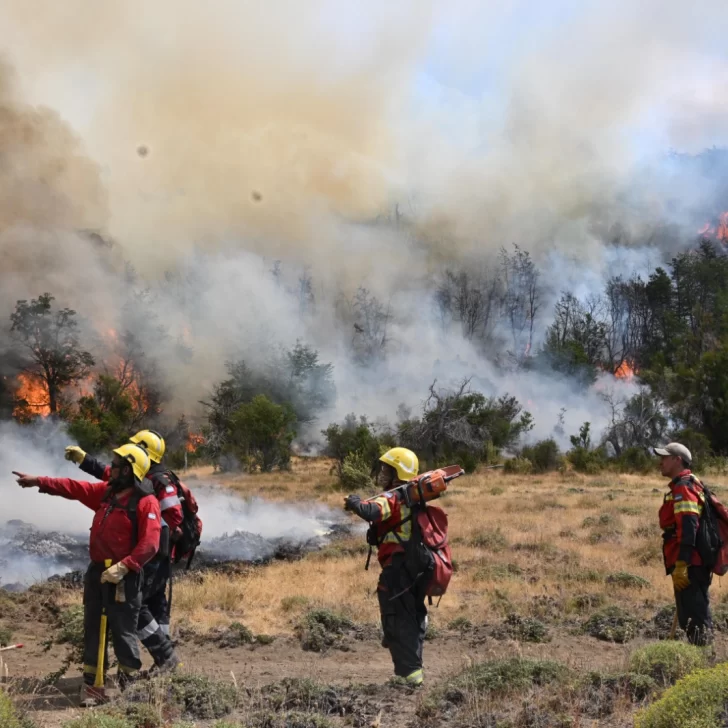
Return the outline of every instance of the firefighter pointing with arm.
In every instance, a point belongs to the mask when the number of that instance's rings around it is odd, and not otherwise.
[[[162,514],[162,534],[159,551],[145,570],[145,581],[143,589],[143,603],[138,626],[138,636],[154,660],[155,667],[165,671],[173,670],[180,664],[170,638],[170,605],[167,599],[167,586],[171,577],[171,561],[173,556],[178,559],[188,555],[190,548],[194,549],[201,533],[201,522],[196,515],[197,506],[193,496],[179,480],[174,472],[168,469],[162,462],[166,449],[165,441],[160,434],[152,430],[141,430],[131,437],[129,441],[144,448],[150,457],[151,464],[147,477],[152,484]],[[81,470],[103,480],[108,480],[110,467],[88,455],[79,446],[66,447],[66,459],[77,463]],[[188,513],[186,518],[182,502],[178,494],[178,487],[184,495]],[[187,544],[193,534],[189,530],[196,532],[197,540]],[[191,529],[186,529],[187,521],[191,521]],[[189,512],[192,507],[195,513]]]
[[[98,664],[102,612],[106,617],[119,667],[119,684],[123,689],[139,670],[141,666],[137,636],[137,623],[142,602],[143,567],[158,551],[160,534],[160,509],[150,487],[145,488],[143,483],[150,466],[150,460],[144,449],[131,443],[115,449],[108,482],[85,482],[64,478],[38,477],[16,472],[20,487],[38,487],[40,492],[80,502],[95,512],[91,528],[89,546],[91,562],[84,578],[84,661],[81,706],[91,707],[105,700],[104,685],[94,687],[97,670],[105,670],[105,664]]]
[[[704,645],[711,639],[712,623],[709,602],[709,589],[712,578],[711,569],[704,565],[697,547],[698,530],[704,509],[705,498],[702,484],[691,472],[692,457],[690,452],[683,444],[671,443],[661,448],[654,448],[654,453],[660,457],[660,470],[662,475],[671,479],[670,490],[665,496],[659,515],[660,526],[663,531],[663,552],[666,571],[672,577],[679,623],[692,644]]]
[[[427,609],[425,605],[426,580],[420,579],[414,582],[405,569],[405,546],[412,534],[410,510],[402,501],[399,493],[388,491],[418,476],[419,463],[416,454],[406,448],[393,448],[380,457],[377,482],[384,492],[381,496],[363,502],[358,495],[350,495],[345,500],[345,508],[372,524],[368,538],[369,543],[378,547],[378,559],[382,568],[377,588],[384,638],[382,645],[389,648],[394,665],[395,675],[405,679],[413,688],[423,684],[423,647],[427,624]]]

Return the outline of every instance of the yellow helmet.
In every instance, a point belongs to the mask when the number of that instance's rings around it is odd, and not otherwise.
[[[415,453],[408,449],[400,447],[396,447],[387,451],[380,457],[380,461],[389,465],[395,469],[399,480],[404,481],[410,481],[418,475],[419,467],[419,462]]]
[[[144,448],[135,444],[127,443],[114,450],[113,453],[128,461],[131,464],[134,475],[141,482],[145,478],[151,466],[150,457]]]
[[[145,448],[151,460],[155,463],[160,463],[165,453],[166,447],[165,442],[160,434],[152,430],[143,430],[138,432],[130,438],[130,442],[141,446]]]

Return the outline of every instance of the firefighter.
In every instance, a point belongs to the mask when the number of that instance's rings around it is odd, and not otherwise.
[[[161,514],[158,501],[149,486],[144,487],[143,482],[150,466],[150,460],[146,451],[137,445],[126,444],[114,450],[108,482],[84,482],[63,478],[38,477],[16,472],[19,486],[26,488],[37,486],[40,492],[79,501],[95,512],[91,528],[89,546],[91,562],[84,579],[84,661],[81,706],[91,707],[106,699],[104,688],[94,688],[97,667],[102,609],[105,607],[114,650],[119,666],[119,684],[122,690],[141,668],[137,631],[137,625],[142,604],[143,567],[155,556],[159,547]],[[108,559],[111,567],[104,566]]]
[[[159,552],[145,569],[145,579],[143,591],[143,601],[138,628],[138,637],[154,660],[155,668],[167,671],[175,670],[180,664],[170,637],[170,610],[167,595],[167,588],[171,573],[172,542],[183,521],[183,511],[176,487],[171,479],[174,475],[161,463],[166,447],[164,440],[160,434],[151,430],[141,430],[131,437],[130,442],[143,447],[150,457],[151,465],[147,477],[151,482],[158,500],[162,518],[162,528]],[[79,447],[71,446],[66,448],[66,459],[77,463],[81,470],[103,480],[108,479],[109,467],[87,454]]]
[[[678,443],[671,443],[663,447],[654,447],[654,453],[660,457],[660,470],[662,475],[670,479],[670,491],[666,494],[659,512],[659,522],[663,532],[663,551],[666,573],[672,577],[679,624],[692,644],[704,645],[712,639],[712,621],[709,603],[709,589],[712,578],[712,571],[703,564],[695,544],[704,502],[703,488],[700,482],[691,472],[692,456],[687,447]]]
[[[401,500],[398,494],[386,492],[418,476],[419,465],[417,455],[408,449],[396,447],[382,455],[378,464],[377,484],[385,493],[377,498],[362,501],[358,495],[349,495],[345,500],[345,508],[372,524],[368,537],[369,544],[378,546],[378,559],[382,568],[377,589],[384,638],[382,644],[390,650],[396,676],[403,678],[413,687],[420,687],[424,680],[422,656],[427,623],[427,609],[425,605],[426,578],[413,579],[405,567],[405,545],[411,537],[412,525],[410,510]]]

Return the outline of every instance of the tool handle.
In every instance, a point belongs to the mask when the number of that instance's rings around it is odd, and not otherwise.
[[[3,647],[0,647],[0,652],[15,649],[19,649],[24,647],[25,646],[21,643],[22,644],[16,644]]]

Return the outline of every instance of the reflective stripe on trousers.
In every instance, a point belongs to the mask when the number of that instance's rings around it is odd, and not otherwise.
[[[155,634],[159,630],[160,626],[156,620],[152,620],[147,626],[137,632],[138,638],[142,641],[147,638]]]

